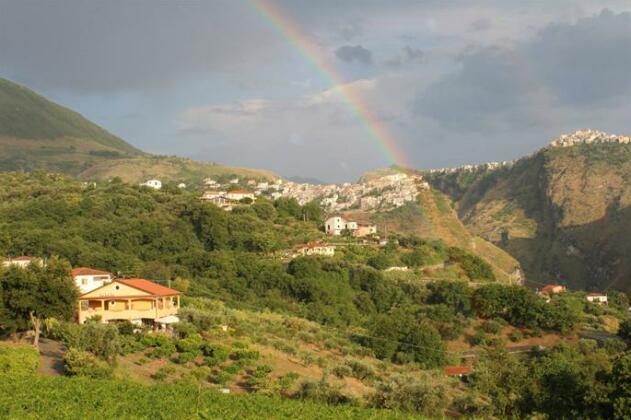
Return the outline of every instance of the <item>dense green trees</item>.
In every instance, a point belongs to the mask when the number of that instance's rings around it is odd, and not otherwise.
[[[0,294],[1,306],[0,323],[3,329],[13,332],[26,330],[32,327],[34,331],[34,344],[38,346],[42,320],[49,318],[55,318],[68,321],[74,315],[78,293],[70,274],[70,265],[65,261],[52,257],[44,264],[35,262],[24,268],[14,265],[3,268],[0,272]]]

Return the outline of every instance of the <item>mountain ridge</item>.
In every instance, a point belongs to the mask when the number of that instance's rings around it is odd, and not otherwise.
[[[510,164],[490,169],[485,167],[449,172],[424,172],[425,176],[432,186],[449,195],[456,204],[459,217],[472,232],[494,243],[515,257],[525,270],[527,279],[537,283],[560,282],[571,286],[590,289],[628,288],[631,265],[625,261],[624,255],[631,251],[631,243],[626,239],[631,232],[628,215],[631,211],[631,146],[627,136],[610,135],[596,130],[579,130],[573,133],[562,135],[540,150]]]
[[[152,155],[142,151],[87,119],[79,113],[58,104],[22,85],[0,78],[0,171],[30,171],[39,170],[64,173],[86,179],[104,179],[119,177],[129,182],[144,182],[147,178],[158,177],[166,181],[201,182],[204,177],[212,176],[233,175],[269,179],[277,178],[271,171],[233,167],[194,161],[190,159]]]

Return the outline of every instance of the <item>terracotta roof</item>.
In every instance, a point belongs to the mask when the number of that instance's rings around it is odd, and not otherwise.
[[[26,256],[19,256],[15,257],[9,257],[9,260],[14,261],[29,261],[35,258],[36,257]]]
[[[557,284],[548,284],[541,289],[541,292],[545,292],[543,293],[549,292],[553,292],[555,289],[560,288],[564,291],[565,287]]]
[[[466,375],[470,374],[474,371],[473,370],[471,366],[455,366],[451,367],[446,367],[444,368],[444,372],[446,376],[451,376]]]
[[[71,275],[74,277],[78,276],[97,275],[110,275],[111,277],[111,273],[109,272],[104,271],[85,267],[76,267],[78,268],[74,268],[71,272]]]
[[[243,190],[232,190],[234,191],[230,191],[226,194],[253,194],[249,191]]]
[[[143,291],[153,294],[153,295],[166,296],[178,295],[180,292],[158,284],[148,280],[136,278],[129,279],[115,279],[119,282]]]
[[[607,297],[607,295],[603,293],[596,292],[595,292],[588,293],[588,296],[592,296],[597,297],[602,296]]]

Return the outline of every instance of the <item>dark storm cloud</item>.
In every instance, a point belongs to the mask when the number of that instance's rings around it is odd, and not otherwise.
[[[360,45],[350,46],[351,45],[346,45],[336,49],[335,54],[337,58],[345,62],[358,62],[365,65],[369,65],[372,64],[372,52],[365,48]]]
[[[242,3],[230,1],[196,2],[158,2],[143,0],[130,1],[110,0],[101,2],[72,0],[54,1],[22,1],[0,0],[0,73],[40,88],[61,87],[80,92],[104,91],[131,88],[162,87],[182,78],[204,76],[209,73],[222,74],[238,71],[255,62],[270,59],[271,48],[260,48],[275,38],[273,32],[260,30],[260,18]]]
[[[545,28],[531,41],[503,49],[488,47],[474,49],[464,53],[460,59],[460,70],[444,76],[423,90],[414,104],[416,111],[450,127],[465,129],[479,129],[499,119],[517,126],[527,124],[533,113],[541,114],[541,110],[552,104],[557,109],[573,109],[583,106],[595,106],[631,93],[631,13],[615,14],[606,10],[598,15],[580,20],[574,24],[554,24]]]

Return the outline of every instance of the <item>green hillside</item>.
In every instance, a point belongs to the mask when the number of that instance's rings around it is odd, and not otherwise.
[[[471,231],[498,245],[519,260],[529,280],[539,283],[557,281],[585,289],[628,288],[631,284],[631,264],[626,257],[631,251],[631,243],[628,239],[631,233],[631,145],[616,143],[595,143],[591,144],[577,144],[570,147],[548,147],[529,157],[520,160],[510,167],[476,172],[427,175],[428,180],[436,187],[451,195],[457,202],[459,216]]]
[[[268,179],[276,177],[271,172],[225,166],[172,157],[156,156],[146,154],[73,111],[50,101],[27,88],[0,78],[0,171],[27,171],[40,170],[63,173],[88,179],[105,179],[119,177],[129,182],[141,182],[153,176],[166,181],[200,182],[204,178],[209,176],[234,175]]]

